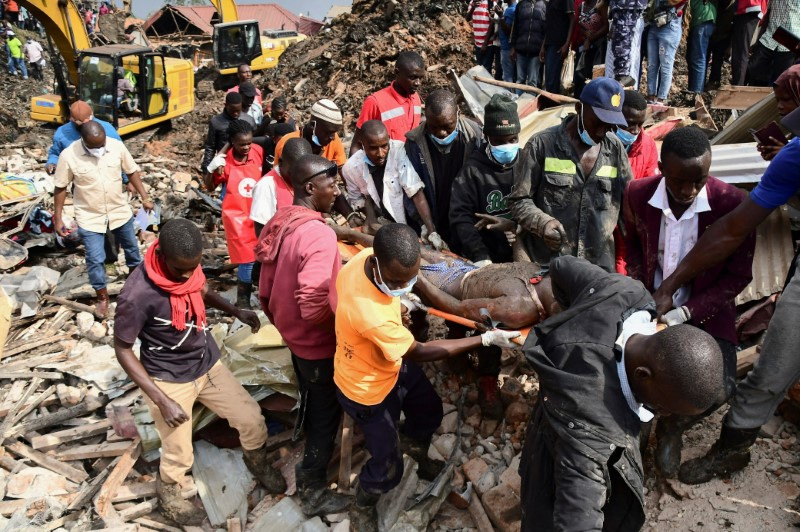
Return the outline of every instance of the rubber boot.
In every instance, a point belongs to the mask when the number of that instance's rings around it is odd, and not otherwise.
[[[703,416],[676,416],[672,415],[659,418],[656,425],[656,441],[655,464],[662,477],[669,479],[676,477],[681,464],[682,436],[685,431],[699,420]]]
[[[422,442],[401,434],[400,437],[400,450],[415,460],[418,465],[417,475],[424,480],[431,481],[435,479],[445,466],[444,462],[440,460],[432,459],[428,456],[428,449],[430,445],[430,437],[427,442]]]
[[[504,414],[504,410],[498,385],[498,381],[496,376],[483,376],[478,379],[478,404],[481,408],[483,417],[495,420],[501,420]]]
[[[97,300],[96,307],[96,313],[101,317],[106,317],[108,313],[109,303],[109,298],[107,288],[96,289]]]
[[[240,281],[239,281],[237,285],[237,307],[241,309],[250,309],[250,298],[252,290],[252,284]]]
[[[263,446],[258,449],[252,450],[243,450],[243,456],[244,462],[248,469],[265,488],[271,494],[281,494],[285,492],[287,488],[286,482],[279,471],[271,466],[267,460],[266,446]]]
[[[366,492],[359,486],[356,493],[355,502],[349,510],[348,515],[350,522],[350,530],[358,532],[378,532],[378,516],[376,506],[380,498],[381,494],[375,494]]]
[[[182,497],[180,484],[174,483],[164,483],[159,473],[157,477],[156,486],[157,495],[160,505],[162,514],[169,519],[181,525],[188,526],[199,526],[204,520],[206,516],[204,512]]]
[[[750,448],[757,439],[760,427],[749,429],[734,429],[726,426],[723,421],[720,437],[705,456],[691,460],[681,466],[678,475],[679,480],[686,484],[697,484],[704,483],[716,477],[725,476],[742,469],[747,466],[750,460]]]
[[[350,507],[353,502],[353,497],[335,492],[327,487],[324,470],[307,470],[301,468],[301,464],[297,464],[295,468],[297,490],[301,503],[302,510],[306,516],[312,517],[339,513]]]

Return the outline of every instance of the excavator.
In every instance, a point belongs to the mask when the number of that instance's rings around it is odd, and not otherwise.
[[[74,0],[17,0],[18,4],[26,8],[42,25],[64,60],[69,84],[75,87],[75,95],[69,94],[66,79],[59,79],[59,93],[32,97],[31,116],[33,120],[56,123],[66,123],[71,96],[83,100],[92,106],[95,116],[112,123],[122,136],[171,119],[192,111],[194,107],[194,71],[191,61],[167,57],[147,47],[129,44],[111,44],[93,46],[79,10]],[[133,87],[120,97],[117,90],[120,79],[127,79]]]
[[[267,31],[265,35],[261,36],[257,20],[248,20],[240,21],[238,17],[238,10],[234,0],[209,0],[216,9],[221,22],[214,25],[213,42],[213,57],[220,74],[224,76],[235,74],[239,65],[249,63],[253,72],[276,67],[281,53],[291,44],[304,40],[305,36],[289,30],[281,30]]]

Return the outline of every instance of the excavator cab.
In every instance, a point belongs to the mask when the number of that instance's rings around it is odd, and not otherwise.
[[[164,57],[145,47],[132,47],[128,45],[109,45],[89,49],[80,55],[78,67],[78,98],[90,104],[96,117],[114,124],[118,130],[138,121],[147,120],[165,115],[169,108],[170,91],[167,85],[167,76]]]
[[[213,43],[213,56],[218,69],[222,72],[228,69],[236,69],[242,64],[249,64],[255,59],[262,55],[262,49],[260,39],[258,22],[254,20],[247,20],[234,22],[217,24],[214,26]]]

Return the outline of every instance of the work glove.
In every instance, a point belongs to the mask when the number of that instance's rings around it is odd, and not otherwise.
[[[545,224],[542,238],[549,249],[556,251],[560,249],[567,240],[566,232],[562,224],[556,219],[552,219]]]
[[[481,334],[482,345],[486,347],[494,345],[503,348],[514,348],[519,346],[510,340],[520,337],[521,333],[518,331],[505,331],[497,329],[494,329]]]
[[[489,258],[484,260],[478,261],[473,264],[478,268],[481,268],[488,265],[492,264],[492,262]]]
[[[429,243],[433,246],[435,250],[440,251],[445,250],[449,250],[448,246],[437,232],[433,232],[428,235],[427,239]]]
[[[222,154],[218,154],[213,157],[212,161],[208,164],[207,168],[210,173],[212,173],[218,169],[224,167],[226,164],[226,156]]]
[[[426,311],[427,313],[428,308],[421,300],[416,294],[410,293],[400,297],[400,301],[403,306],[410,312],[418,310]]]
[[[685,323],[692,317],[689,310],[685,305],[677,308],[673,309],[661,316],[659,321],[666,324],[668,327]]]

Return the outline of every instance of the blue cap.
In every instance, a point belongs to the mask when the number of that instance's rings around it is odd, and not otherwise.
[[[620,83],[612,78],[604,77],[600,77],[594,79],[587,83],[581,93],[580,100],[583,104],[591,106],[599,120],[605,123],[627,127],[627,122],[622,112],[622,108],[624,101],[624,89]]]

